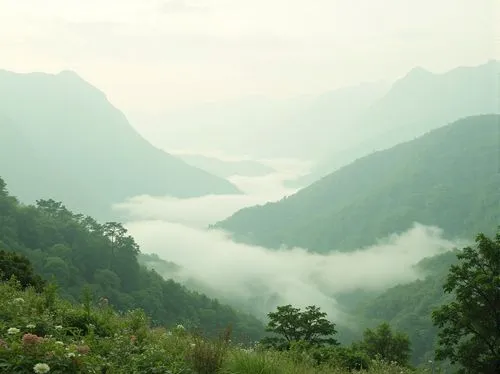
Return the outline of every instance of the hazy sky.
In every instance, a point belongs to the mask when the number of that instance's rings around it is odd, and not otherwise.
[[[181,106],[203,100],[216,100],[251,94],[264,94],[270,96],[286,96],[302,93],[314,93],[361,81],[399,77],[418,64],[439,73],[459,65],[476,65],[498,56],[499,48],[495,41],[495,16],[499,22],[497,0],[307,0],[54,0],[0,0],[0,68],[22,72],[33,71],[57,72],[63,69],[74,69],[84,78],[106,92],[113,103],[126,111],[145,112]]]

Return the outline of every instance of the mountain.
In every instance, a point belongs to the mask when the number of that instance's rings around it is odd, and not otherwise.
[[[179,110],[171,111],[143,121],[151,126],[144,132],[150,139],[162,139],[162,146],[168,149],[194,149],[201,153],[208,151],[221,150],[228,154],[248,157],[252,159],[279,158],[318,159],[327,155],[333,143],[341,145],[340,134],[345,133],[345,125],[385,93],[387,88],[385,83],[376,82],[341,88],[318,95],[306,95],[283,99],[270,99],[257,96],[245,97],[225,102],[206,103]]]
[[[357,160],[293,195],[278,202],[243,209],[213,227],[231,232],[236,240],[271,248],[299,246],[317,252],[327,252],[333,250],[347,251],[371,244],[377,239],[405,231],[410,228],[415,221],[427,225],[435,225],[443,229],[447,237],[464,236],[469,238],[476,232],[491,232],[500,222],[500,115],[481,115],[468,117],[427,133],[419,138],[370,155]]]
[[[472,67],[460,67],[442,74],[434,74],[420,67],[412,70],[404,77],[395,82],[385,95],[370,106],[354,120],[347,124],[350,129],[344,133],[354,134],[343,140],[343,147],[332,147],[330,154],[316,166],[310,174],[290,183],[294,187],[303,187],[357,159],[378,150],[386,149],[404,141],[412,140],[428,131],[467,116],[495,113],[500,113],[499,89],[500,61],[493,60],[481,65]]]
[[[268,175],[275,172],[274,169],[262,163],[251,160],[228,161],[196,154],[177,155],[176,156],[190,165],[197,167],[221,178],[226,178],[237,175],[242,176],[255,177]]]
[[[121,225],[116,223],[108,223],[100,224],[91,217],[69,211],[63,204],[50,200],[39,201],[34,207],[21,204],[8,192],[5,182],[0,178],[0,251],[5,250],[22,254],[30,260],[36,272],[46,280],[51,280],[57,283],[61,295],[73,302],[81,302],[82,290],[89,287],[95,301],[105,297],[114,308],[122,312],[141,308],[150,316],[154,325],[174,326],[180,323],[189,328],[198,328],[213,338],[230,323],[235,329],[235,339],[242,341],[254,341],[264,335],[264,328],[260,320],[240,312],[202,294],[190,291],[178,283],[163,278],[157,273],[139,264],[140,248]]]
[[[200,196],[208,194],[232,194],[239,193],[238,189],[227,181],[192,166],[154,147],[138,134],[120,111],[111,105],[103,93],[84,81],[73,72],[65,71],[55,75],[40,73],[22,74],[0,71],[0,171],[12,189],[22,201],[32,202],[37,198],[52,197],[66,202],[68,207],[102,218],[115,218],[111,212],[111,205],[140,194],[167,195],[183,198]]]

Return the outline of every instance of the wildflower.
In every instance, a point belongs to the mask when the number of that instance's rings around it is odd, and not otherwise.
[[[9,328],[7,332],[9,335],[13,335],[18,333],[21,331],[18,328],[12,327],[10,328]]]
[[[42,340],[42,338],[34,334],[27,333],[23,335],[22,340],[23,344],[28,345],[34,345],[41,342]]]
[[[26,325],[26,328],[31,329],[37,328],[36,327],[36,325],[34,324],[30,324]]]
[[[50,370],[50,366],[44,363],[37,363],[33,368],[34,372],[37,374],[44,374],[49,372]]]
[[[176,329],[181,330],[185,330],[185,328],[182,324],[178,324],[176,327]]]
[[[61,341],[56,341],[55,344],[63,346],[65,344]]]
[[[68,354],[66,355],[68,358],[72,358],[76,357],[76,354],[72,352],[68,352],[70,353],[66,353]]]
[[[195,348],[194,347],[197,345],[195,343],[191,343],[191,347]]]
[[[16,303],[23,303],[24,301],[24,299],[22,298],[15,298],[14,301]]]
[[[61,330],[63,327],[60,325],[58,325],[54,327],[56,331],[57,330]]]

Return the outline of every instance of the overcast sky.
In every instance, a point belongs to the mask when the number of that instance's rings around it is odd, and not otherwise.
[[[437,73],[461,65],[480,64],[491,58],[498,58],[498,31],[493,28],[500,22],[498,0],[251,0],[0,0],[0,68],[21,72],[36,71],[57,72],[64,69],[74,70],[84,78],[104,91],[115,105],[128,112],[151,112],[188,105],[199,101],[224,99],[251,94],[262,94],[272,97],[281,97],[304,93],[316,93],[359,82],[399,77],[418,64]]]

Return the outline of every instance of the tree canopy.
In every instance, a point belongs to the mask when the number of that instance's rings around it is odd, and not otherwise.
[[[304,342],[312,346],[333,345],[338,345],[337,340],[333,337],[337,332],[335,328],[335,324],[331,322],[326,318],[327,314],[321,311],[319,307],[313,305],[306,307],[304,311],[291,305],[278,306],[276,311],[268,313],[269,320],[266,331],[273,333],[276,336],[267,337],[263,340],[263,344],[271,346],[278,349],[289,349],[292,342]]]
[[[364,333],[364,338],[359,347],[364,350],[370,357],[378,357],[387,362],[396,362],[401,365],[408,365],[411,351],[410,345],[410,341],[407,335],[400,332],[393,332],[389,324],[387,323],[383,323],[374,329],[366,329]]]
[[[500,228],[495,238],[490,238],[481,233],[477,235],[475,246],[465,248],[457,255],[459,263],[451,266],[444,288],[445,292],[455,295],[455,299],[449,303],[442,306],[433,312],[433,321],[439,328],[439,347],[437,351],[437,359],[447,359],[462,366],[461,373],[471,373],[491,374],[500,373]]]

